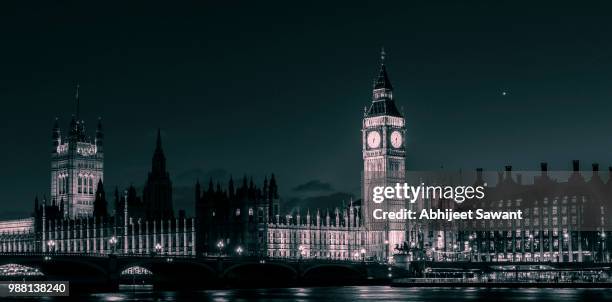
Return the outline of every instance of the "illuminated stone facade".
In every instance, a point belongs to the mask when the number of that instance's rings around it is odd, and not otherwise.
[[[373,208],[380,208],[384,211],[399,211],[410,206],[405,200],[395,199],[387,199],[384,204],[375,204],[372,200],[372,189],[376,186],[385,186],[405,182],[405,119],[396,106],[393,96],[393,88],[389,79],[384,62],[384,50],[382,54],[380,72],[374,84],[371,105],[365,109],[362,126],[362,144],[363,164],[362,187],[364,226],[367,232],[367,256],[382,259],[392,256],[393,251],[388,246],[402,245],[406,241],[408,226],[405,221],[375,220],[372,216]]]
[[[274,222],[268,225],[268,233],[267,256],[277,258],[309,258],[343,260],[359,260],[365,257],[366,245],[366,233],[360,219],[359,207],[354,207],[351,201],[349,208],[340,211],[337,207],[332,215],[328,211],[323,218],[318,209],[313,217],[308,210],[304,217],[298,213],[293,217],[288,214],[282,222],[277,216]]]
[[[598,164],[594,164],[590,177],[585,177],[576,159],[573,163],[573,170],[563,174],[568,174],[565,181],[549,176],[548,168],[546,163],[541,164],[541,175],[536,176],[532,184],[523,184],[520,174],[513,176],[510,166],[506,167],[503,179],[500,175],[499,185],[489,190],[487,200],[465,204],[462,208],[489,208],[498,211],[511,211],[522,210],[524,218],[520,220],[494,221],[487,222],[475,221],[461,225],[458,235],[459,249],[465,253],[469,251],[469,257],[474,261],[512,261],[535,262],[610,262],[610,253],[609,249],[611,224],[610,202],[612,198],[612,168],[609,173],[607,184],[600,177]]]
[[[36,251],[34,227],[34,218],[28,218],[22,219],[0,221],[0,253],[11,252],[31,252]]]
[[[79,98],[77,86],[76,100],[77,104],[77,113],[72,118],[67,132],[61,132],[57,117],[52,133],[51,172],[50,200],[54,204],[62,206],[64,216],[72,218],[92,216],[93,212],[96,186],[99,181],[103,181],[104,159],[102,122],[99,118],[93,141],[87,134],[84,120],[80,120],[78,105]]]

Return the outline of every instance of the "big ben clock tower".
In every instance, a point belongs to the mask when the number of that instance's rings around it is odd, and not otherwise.
[[[368,256],[385,259],[391,256],[396,245],[401,246],[406,240],[407,221],[400,220],[375,219],[373,213],[377,209],[384,211],[399,211],[407,206],[404,200],[385,199],[382,203],[374,203],[373,198],[373,187],[378,186],[393,186],[397,183],[405,183],[405,119],[397,108],[393,96],[393,89],[387,73],[385,63],[385,53],[382,49],[380,70],[374,85],[371,105],[365,108],[362,127],[363,173],[362,185],[364,225],[367,231],[367,243],[366,252]]]

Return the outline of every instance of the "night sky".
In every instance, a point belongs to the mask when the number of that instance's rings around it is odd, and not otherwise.
[[[335,196],[340,192],[359,194],[361,162],[361,121],[364,106],[370,102],[372,82],[378,71],[380,46],[387,50],[387,65],[398,107],[404,107],[408,127],[407,166],[409,170],[499,168],[511,163],[515,169],[538,170],[540,160],[549,162],[550,169],[570,169],[572,159],[580,159],[587,170],[592,162],[599,162],[604,170],[612,161],[612,7],[603,1],[564,7],[557,2],[488,1],[448,4],[436,1],[372,2],[368,5],[325,2],[296,5],[293,0],[276,3],[265,1],[218,1],[198,4],[163,6],[145,2],[132,5],[85,1],[83,5],[47,1],[18,7],[5,4],[0,8],[0,120],[1,216],[14,218],[30,211],[35,194],[49,194],[51,130],[56,115],[65,129],[74,111],[74,86],[80,82],[81,114],[93,136],[97,117],[103,117],[105,132],[105,180],[107,191],[132,184],[142,187],[151,163],[156,129],[161,128],[168,165],[175,187],[176,207],[192,207],[192,188],[197,178],[219,177],[225,182],[230,174],[240,178],[245,172],[261,182],[265,174],[276,173],[283,198]]]

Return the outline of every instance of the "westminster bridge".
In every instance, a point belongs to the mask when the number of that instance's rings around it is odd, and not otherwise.
[[[210,288],[226,286],[281,286],[304,285],[351,284],[385,282],[390,281],[392,268],[382,263],[367,261],[349,261],[318,259],[298,259],[247,257],[182,257],[159,255],[84,254],[66,253],[0,253],[0,280],[28,280],[69,281],[72,289],[81,288],[88,290],[116,290],[120,284],[151,284],[157,288]]]

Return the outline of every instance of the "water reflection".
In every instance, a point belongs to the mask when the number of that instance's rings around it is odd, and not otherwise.
[[[612,301],[612,289],[551,289],[529,288],[516,289],[490,288],[397,288],[385,286],[358,286],[356,287],[286,288],[260,289],[237,289],[175,292],[167,291],[154,291],[149,288],[138,289],[134,288],[128,289],[123,288],[119,293],[112,293],[94,294],[78,297],[78,301],[213,301],[217,302],[228,301],[345,301],[451,301],[472,301],[493,300],[497,302],[510,301],[552,301],[556,302],[573,301]],[[41,299],[38,301],[50,301],[47,299]]]

